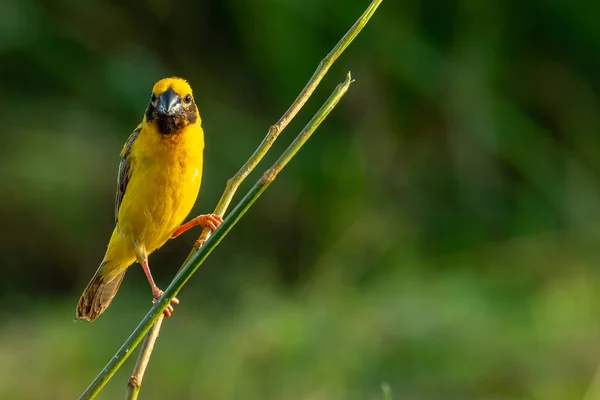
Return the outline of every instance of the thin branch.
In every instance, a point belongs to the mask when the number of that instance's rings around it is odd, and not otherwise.
[[[298,96],[285,113],[280,118],[275,125],[271,126],[266,136],[254,153],[232,178],[228,180],[225,190],[215,209],[214,213],[223,216],[225,213],[237,189],[243,181],[263,158],[279,135],[287,126],[305,104],[328,71],[331,66],[360,32],[370,19],[382,1],[383,0],[373,0],[368,7],[354,24],[335,46],[319,64],[312,76]],[[211,234],[210,229],[205,229],[200,236],[190,254],[188,258],[197,251],[197,250]]]
[[[128,388],[126,400],[136,400],[140,391],[143,377],[155,344],[160,332],[160,328],[164,318],[164,314],[160,314],[157,320],[150,331],[146,336],[142,345],[139,356],[137,360],[128,383]]]
[[[207,240],[204,244],[185,264],[162,295],[154,304],[125,342],[79,398],[81,400],[94,398],[106,384],[157,321],[170,302],[177,294],[212,251],[271,183],[282,169],[297,152],[341,99],[353,81],[349,72],[345,82],[337,86],[335,90],[298,136],[271,168],[267,170],[257,182],[224,220],[220,226]]]
[[[214,211],[218,215],[224,216],[239,186],[258,164],[269,150],[274,142],[308,100],[331,66],[359,33],[369,20],[383,0],[373,0],[369,6],[355,23],[323,60],[319,64],[312,76],[298,96],[288,109],[275,124],[271,126],[266,136],[252,155],[234,176],[227,181],[225,189]],[[153,341],[144,340],[130,380],[138,383],[138,386],[128,385],[128,399],[135,400],[139,391],[144,372],[153,350]],[[207,228],[201,234],[182,266],[192,257],[205,242],[211,234],[211,230]],[[159,332],[163,317],[161,317],[147,335],[157,337]]]

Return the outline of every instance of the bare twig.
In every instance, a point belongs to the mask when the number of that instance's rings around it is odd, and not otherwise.
[[[319,64],[312,76],[293,103],[275,124],[271,126],[262,142],[252,155],[233,177],[228,180],[224,191],[214,211],[218,215],[224,216],[239,186],[258,164],[269,150],[274,142],[308,100],[331,66],[359,33],[369,20],[383,0],[373,0],[369,6],[355,23],[336,45]],[[135,379],[140,386],[146,366],[149,361],[153,346],[147,346],[150,342],[146,340],[142,346],[130,380]],[[199,238],[195,243],[184,264],[192,257],[210,236],[211,230],[207,228],[203,230]],[[163,317],[161,316],[147,335],[157,337]],[[128,399],[136,400],[139,388],[128,385]],[[134,397],[129,393],[134,391],[136,393]]]
[[[164,318],[164,314],[161,314],[153,326],[153,328],[146,336],[142,345],[142,347],[131,376],[128,382],[128,388],[126,400],[134,400],[138,398],[138,395],[141,388],[142,380],[156,341],[160,332],[160,327]]]
[[[298,96],[288,109],[275,124],[271,126],[266,136],[254,153],[233,177],[227,181],[225,190],[215,209],[214,213],[223,216],[227,209],[237,189],[243,181],[263,158],[279,135],[287,126],[305,104],[328,71],[331,66],[360,32],[370,19],[382,1],[383,0],[373,0],[368,7],[354,24],[335,46],[319,64],[312,76]],[[210,229],[204,229],[191,252],[188,258],[195,253],[202,244],[209,237],[211,233]]]
[[[273,181],[277,175],[308,139],[339,101],[347,91],[352,81],[349,73],[347,78],[343,84],[338,85],[332,94],[293,142],[272,167],[268,169],[226,218],[216,231],[209,237],[205,243],[188,261],[166,289],[161,297],[157,300],[132,333],[109,362],[96,377],[80,397],[80,400],[93,398],[97,395],[153,326],[158,320],[168,305],[212,251],[239,220],[256,200]]]

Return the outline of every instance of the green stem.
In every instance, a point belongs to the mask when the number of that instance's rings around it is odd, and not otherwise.
[[[223,216],[231,202],[234,195],[240,185],[243,181],[252,171],[263,158],[279,135],[287,126],[305,104],[328,71],[331,66],[360,32],[370,19],[382,1],[383,0],[373,0],[368,7],[354,24],[335,46],[319,64],[312,76],[298,96],[288,109],[275,124],[271,126],[265,138],[249,159],[232,178],[227,181],[225,190],[213,213]],[[208,238],[212,232],[207,227],[202,233],[197,241],[188,258],[195,253]]]
[[[369,6],[355,23],[323,60],[319,64],[312,76],[298,96],[288,109],[275,124],[271,126],[266,136],[252,155],[234,176],[227,181],[225,189],[213,213],[224,216],[239,186],[258,164],[271,147],[274,142],[308,100],[331,66],[359,33],[369,20],[383,0],[373,0]],[[149,360],[152,347],[147,347],[148,341],[144,341],[138,357],[132,378],[141,383],[145,368]],[[204,229],[190,252],[183,265],[189,261],[211,234],[211,229]],[[140,388],[129,385],[128,390],[129,396],[135,391],[135,397],[127,397],[131,399],[136,399]],[[157,337],[161,325],[157,323],[147,335]],[[137,369],[140,373],[134,374]]]
[[[224,220],[220,226],[208,239],[204,244],[186,263],[167,288],[164,293],[155,303],[118,351],[79,398],[81,400],[94,398],[142,340],[144,336],[158,320],[167,306],[213,250],[275,178],[281,170],[297,152],[331,111],[347,91],[352,81],[349,73],[344,83],[337,86],[333,93],[292,143],[272,167],[268,170],[264,174]]]
[[[137,360],[128,383],[128,388],[126,400],[136,400],[138,397],[146,367],[147,367],[150,357],[154,348],[155,342],[159,335],[161,325],[164,319],[164,314],[160,314],[159,317],[146,336],[142,345],[139,356]]]

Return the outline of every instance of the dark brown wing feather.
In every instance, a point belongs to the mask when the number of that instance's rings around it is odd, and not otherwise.
[[[130,155],[133,144],[138,137],[141,130],[141,125],[139,125],[129,137],[126,142],[121,152],[121,160],[119,165],[117,183],[117,187],[115,203],[115,223],[118,223],[118,215],[120,206],[126,191],[127,186],[131,176],[132,170],[131,166],[132,162]]]

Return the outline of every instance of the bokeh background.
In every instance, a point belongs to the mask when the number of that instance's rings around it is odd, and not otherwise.
[[[600,134],[599,128],[600,10],[598,2],[495,0],[485,1],[385,0],[367,27],[334,66],[306,107],[280,138],[271,153],[241,189],[238,199],[288,144],[349,69],[358,81],[316,134],[216,250],[180,294],[174,317],[165,323],[144,381],[142,399],[268,399],[289,400],[383,399],[382,385],[389,384],[394,399],[600,399],[600,383],[592,384],[600,358]],[[299,92],[319,62],[368,5],[368,0],[295,0],[168,2],[135,0],[131,2],[4,0],[0,14],[0,236],[0,399],[73,399],[79,395],[150,308],[151,292],[140,268],[132,267],[110,309],[94,323],[73,323],[77,299],[99,264],[112,229],[115,183],[120,147],[142,117],[154,80],[171,75],[185,76],[193,86],[206,130],[205,179],[194,213],[211,212],[228,179],[239,168]],[[200,232],[195,230],[170,243],[150,258],[156,280],[165,288]],[[100,399],[123,398],[134,358],[130,358],[102,393]]]

